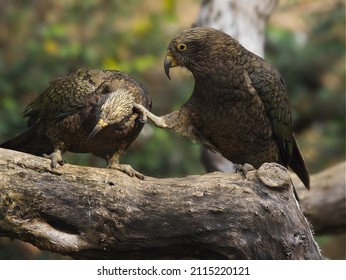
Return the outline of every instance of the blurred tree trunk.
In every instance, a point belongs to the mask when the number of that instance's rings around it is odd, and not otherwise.
[[[277,4],[278,0],[241,0],[210,0],[208,1],[203,1],[195,26],[207,26],[222,30],[238,40],[239,42],[249,50],[262,57],[264,56],[264,46],[265,40],[264,33],[267,20]]]

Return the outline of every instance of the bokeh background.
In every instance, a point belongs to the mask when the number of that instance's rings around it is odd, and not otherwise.
[[[49,81],[81,67],[91,67],[103,69],[117,69],[128,73],[146,85],[152,96],[154,113],[159,115],[168,113],[182,105],[192,92],[193,80],[189,73],[181,69],[171,71],[172,81],[167,80],[163,70],[163,60],[166,48],[171,38],[180,30],[190,27],[196,19],[201,5],[201,0],[129,0],[125,1],[81,0],[43,0],[0,0],[0,143],[25,129],[26,123],[22,116],[23,109],[47,87]],[[295,132],[312,174],[345,160],[345,2],[334,0],[281,0],[269,20],[266,32],[266,58],[279,69],[285,80],[291,102]],[[121,162],[130,164],[139,171],[149,176],[164,177],[206,173],[199,157],[201,148],[183,137],[147,124],[138,138],[122,158]],[[56,259],[65,257],[40,250],[27,243],[0,238],[0,259]],[[317,240],[325,256],[334,259],[345,259],[345,234],[329,236],[318,236]],[[82,165],[105,166],[103,161],[91,155],[67,154],[63,157],[70,163]]]

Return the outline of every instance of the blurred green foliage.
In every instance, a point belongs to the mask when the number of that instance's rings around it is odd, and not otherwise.
[[[171,0],[134,0],[120,1],[84,0],[86,1],[50,0],[44,1],[4,0],[0,12],[0,142],[4,141],[22,130],[26,125],[22,115],[24,108],[47,87],[49,81],[81,67],[91,67],[105,69],[117,69],[128,73],[145,84],[150,91],[153,101],[153,112],[159,115],[167,113],[179,107],[191,95],[193,84],[192,76],[180,70],[173,70],[173,82],[165,77],[162,63],[166,48],[171,38],[177,31],[190,26],[194,19],[187,25],[181,21],[177,12],[177,1]],[[273,26],[268,26],[266,56],[281,72],[286,82],[292,105],[295,131],[298,135],[298,139],[312,173],[316,172],[344,159],[345,153],[345,48],[344,28],[345,24],[344,4],[340,3],[332,12],[312,14],[308,21],[311,27],[307,33],[301,33],[286,31]],[[122,158],[120,162],[127,162],[142,173],[155,177],[178,176],[203,173],[204,169],[201,163],[199,146],[182,137],[147,124],[139,137]],[[65,159],[70,163],[85,165],[104,166],[103,161],[92,156],[66,153]],[[183,1],[185,6],[201,4],[196,0]],[[5,253],[0,248],[0,258],[13,258]]]

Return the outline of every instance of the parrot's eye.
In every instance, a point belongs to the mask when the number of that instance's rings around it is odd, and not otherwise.
[[[178,43],[180,44],[177,44],[177,49],[180,51],[185,51],[187,48],[186,44],[182,43]]]

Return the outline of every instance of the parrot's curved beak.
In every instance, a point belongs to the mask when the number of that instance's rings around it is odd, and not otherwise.
[[[170,75],[169,74],[170,68],[176,67],[177,66],[177,62],[173,56],[171,52],[171,51],[168,50],[166,56],[164,60],[164,69],[167,77],[170,79]]]
[[[100,119],[92,131],[89,135],[88,137],[91,138],[93,137],[98,133],[105,127],[109,124],[105,122],[104,123],[103,119]]]

